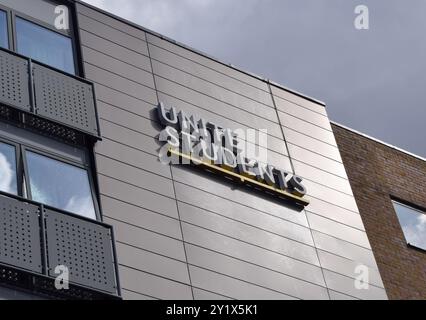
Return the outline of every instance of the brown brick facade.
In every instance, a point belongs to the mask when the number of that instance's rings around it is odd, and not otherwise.
[[[389,299],[426,299],[426,253],[407,246],[401,227],[391,201],[391,196],[422,207],[426,209],[426,161],[417,158],[333,124],[333,129],[358,207],[382,277]]]

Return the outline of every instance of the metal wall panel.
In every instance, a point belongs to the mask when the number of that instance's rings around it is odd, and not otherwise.
[[[268,197],[264,197],[261,193],[257,193],[254,197],[251,190],[245,187],[236,185],[227,181],[220,177],[218,178],[207,176],[202,172],[176,166],[172,168],[174,180],[181,183],[192,186],[215,195],[235,202],[243,205],[287,220],[304,226],[308,226],[305,215],[299,212],[285,206],[282,201],[276,201],[275,199]]]
[[[118,258],[120,261],[121,265],[130,267],[138,270],[157,275],[173,280],[184,283],[189,284],[189,278],[188,269],[186,263],[165,257],[165,256],[157,254],[122,243],[117,243]]]
[[[226,199],[214,195],[189,186],[178,183],[176,185],[176,196],[179,201],[182,202],[181,206],[188,204],[233,220],[239,221],[248,225],[257,227],[263,230],[308,244],[313,245],[312,238],[310,234],[309,228],[286,220],[284,216],[275,216]]]
[[[188,262],[192,265],[217,272],[234,278],[253,283],[262,287],[271,289],[302,299],[328,299],[327,291],[325,287],[320,286],[292,277],[250,264],[241,261],[230,257],[190,245],[186,245],[186,249],[188,257]]]
[[[238,240],[258,246],[286,256],[310,263],[314,263],[318,260],[313,255],[315,252],[314,247],[306,244],[288,239],[238,222],[215,215],[210,214],[197,208],[186,205],[179,205],[181,220]],[[310,240],[309,237],[306,241]]]
[[[272,107],[273,105],[272,98],[269,92],[262,90],[219,72],[196,62],[192,60],[178,55],[154,45],[148,44],[150,55],[152,59],[166,64],[210,82],[246,97],[250,98],[256,101]]]
[[[100,124],[102,131],[104,137],[115,142],[134,148],[138,150],[143,151],[154,156],[158,156],[158,151],[161,145],[157,140],[153,138],[135,131],[129,129],[125,127],[101,119]]]
[[[119,60],[114,57],[107,55],[99,51],[96,51],[88,47],[83,47],[83,54],[85,58],[85,62],[89,64],[95,65],[101,68],[116,74],[122,75],[127,79],[131,80],[137,83],[149,86],[153,86],[152,79],[149,74],[147,74],[148,71],[136,67],[128,63],[125,63]],[[146,57],[140,56],[139,60],[143,61],[147,59]]]
[[[308,212],[307,215],[311,228],[313,229],[332,236],[358,245],[368,249],[371,249],[367,236],[366,232],[350,227],[312,213]]]
[[[94,34],[105,39],[108,39],[117,44],[134,51],[146,55],[148,55],[147,45],[145,41],[128,34],[124,31],[118,30],[98,21],[81,14],[79,14],[78,17],[79,26],[81,29]]]
[[[150,61],[148,57],[138,52],[134,51],[103,38],[99,36],[89,32],[82,29],[80,31],[80,36],[81,40],[86,46],[82,48],[89,48],[95,50],[104,54],[112,57],[119,58],[125,61],[130,65],[146,71],[152,71]],[[86,59],[87,54],[84,52],[84,56]]]
[[[288,143],[289,154],[291,158],[293,158],[299,161],[312,166],[316,168],[338,176],[347,179],[347,175],[343,164],[341,163],[312,152],[306,149],[297,146],[290,143]]]
[[[125,145],[104,138],[101,144],[97,144],[96,149],[96,153],[103,156],[117,160],[124,163],[159,175],[167,178],[171,178],[170,170],[168,166],[164,166],[158,159],[158,157]]]
[[[193,299],[191,288],[189,285],[184,284],[168,279],[148,273],[123,266],[120,266],[119,270],[120,274],[120,280],[123,288],[144,295],[159,299],[182,300],[189,300]]]
[[[107,218],[105,221],[113,226],[117,242],[126,244],[138,248],[173,258],[173,259],[185,262],[185,255],[182,242],[176,239],[150,231],[121,222]],[[122,263],[120,259],[118,263]]]
[[[265,91],[265,92],[269,92],[267,85],[263,82],[251,76],[245,74],[241,72],[219,63],[201,55],[181,47],[170,42],[162,39],[155,35],[147,34],[147,39],[148,43],[153,44],[164,49],[195,62],[219,72],[227,76],[248,84],[255,87]]]
[[[100,193],[104,195],[119,199],[125,202],[131,203],[146,209],[163,214],[177,217],[177,212],[175,200],[171,199],[168,197],[160,195],[156,193],[133,186],[120,181],[109,178],[105,176],[99,176],[100,185],[101,187]]]
[[[332,132],[321,127],[310,123],[311,122],[305,121],[285,113],[278,111],[278,113],[282,126],[289,128],[306,135],[317,139],[334,146],[337,146],[336,141]]]
[[[78,3],[80,29],[87,77],[95,82],[104,141],[98,143],[96,148],[101,196],[105,219],[116,227],[119,246],[120,273],[126,298],[233,299],[364,298],[385,297],[380,278],[335,141],[324,106],[242,72],[96,11]],[[165,166],[158,162],[158,151],[161,145],[157,140],[160,130],[155,108],[159,101],[190,114],[198,115],[225,128],[238,129],[268,129],[268,163],[303,176],[311,203],[304,210],[299,211],[261,193],[188,166]],[[354,293],[352,269],[359,264],[367,265],[372,274],[370,292]]]
[[[260,125],[255,127],[251,127],[245,124],[240,123],[238,119],[234,121],[225,117],[222,115],[206,109],[201,109],[196,106],[168,95],[158,91],[159,100],[168,105],[176,106],[179,110],[183,110],[188,113],[200,116],[224,128],[234,129],[232,130],[241,129],[245,130],[248,129],[264,129]],[[281,154],[287,155],[286,145],[283,139],[268,135],[267,139],[268,149]],[[269,134],[269,128],[265,128],[268,130]]]
[[[352,260],[337,256],[333,254],[321,250],[317,250],[322,267],[329,270],[351,278],[356,279],[359,277],[359,270],[357,273],[357,269],[361,264]],[[366,278],[366,282],[378,287],[383,288],[384,286],[382,281],[378,270],[371,267],[365,266],[368,273],[368,277]]]
[[[324,106],[320,104],[311,101],[298,95],[278,87],[274,85],[271,86],[272,94],[301,106],[324,115],[327,116],[326,110]]]
[[[107,176],[143,189],[151,191],[170,197],[174,197],[174,191],[170,179],[158,175],[123,163],[100,155],[97,155],[97,167],[98,173]]]
[[[123,76],[119,76],[108,71],[92,65],[86,63],[85,66],[86,76],[94,82],[114,89],[125,93],[133,97],[146,101],[150,103],[156,104],[157,102],[156,95],[152,84],[152,87],[139,84],[127,79]],[[146,79],[147,84],[151,83],[150,79]]]
[[[177,239],[181,240],[182,238],[179,221],[175,217],[157,213],[122,201],[101,195],[101,200],[103,207],[103,213],[104,217],[120,221],[135,226],[143,226],[145,229]]]
[[[372,251],[370,249],[364,248],[355,244],[345,241],[323,233],[313,230],[312,233],[316,247],[320,249],[357,262],[373,267],[377,269],[377,265]]]
[[[359,213],[348,210],[331,203],[320,200],[321,199],[311,198],[309,206],[304,209],[308,212],[312,212],[316,214],[330,219],[347,225],[351,226],[360,230],[365,230],[361,217]]]
[[[331,126],[329,120],[326,116],[291,102],[287,100],[282,99],[278,97],[273,97],[278,110],[284,113],[323,128],[327,130],[332,131]]]
[[[220,295],[206,291],[201,289],[195,288],[193,288],[194,299],[197,300],[230,300],[232,299],[221,295]]]
[[[338,176],[316,168],[308,165],[297,160],[293,159],[292,163],[293,163],[295,169],[295,173],[296,173],[303,178],[313,181],[313,182],[321,184],[346,194],[352,195],[351,187],[347,179]]]
[[[189,243],[216,252],[271,270],[321,285],[325,285],[324,279],[320,268],[318,259],[308,263],[288,257],[264,248],[225,236],[212,231],[189,224],[183,222],[182,226],[185,239],[185,243]]]
[[[260,129],[268,129],[268,134],[269,134],[275,137],[282,138],[282,133],[280,127],[277,123],[244,111],[232,106],[226,104],[222,102],[188,88],[159,76],[155,75],[155,79],[157,90],[161,92],[194,105],[202,109],[214,111],[215,113],[241,123],[251,128]]]
[[[354,285],[354,279],[344,276],[324,269],[324,274],[328,288],[350,295],[359,299],[367,299],[376,300],[387,299],[386,293],[384,289],[370,285],[368,289],[357,289]]]
[[[283,127],[283,130],[286,141],[292,144],[306,149],[310,151],[331,159],[336,161],[342,163],[342,160],[337,146],[330,145],[317,139],[298,132],[288,128]]]
[[[296,298],[250,283],[217,273],[196,267],[190,266],[191,279],[194,286],[228,296],[236,299],[251,300],[294,300]]]
[[[198,92],[213,98],[226,104],[238,108],[244,112],[250,113],[277,123],[278,122],[276,110],[273,107],[265,105],[216,85],[199,78],[195,77],[189,73],[184,72],[160,62],[153,60],[152,63],[154,74],[174,82]],[[161,91],[161,86],[156,87]]]
[[[120,21],[101,12],[92,9],[83,5],[77,5],[77,12],[87,17],[102,23],[111,27],[119,31],[121,31],[133,37],[146,41],[146,36],[145,32],[126,23]],[[106,38],[110,39],[111,37]]]

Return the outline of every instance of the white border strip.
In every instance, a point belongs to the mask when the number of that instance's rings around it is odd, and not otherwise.
[[[351,128],[345,126],[336,122],[332,121],[330,121],[330,123],[335,125],[352,132],[371,140],[379,143],[396,150],[416,158],[423,161],[426,161],[426,158],[424,158],[420,156],[400,148],[375,138]]]

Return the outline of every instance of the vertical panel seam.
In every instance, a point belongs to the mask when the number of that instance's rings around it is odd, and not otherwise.
[[[171,165],[169,165],[170,172],[173,189],[174,197],[175,200],[178,217],[182,240],[182,244],[184,252],[187,269],[189,281],[190,286],[191,290],[192,299],[195,300],[194,296],[194,292],[192,282],[190,271],[186,249],[183,230],[182,226],[182,222],[180,214],[179,205],[177,198],[175,183],[175,182]],[[150,52],[148,40],[146,36],[146,31],[144,34],[147,47],[148,56],[150,63],[151,69],[151,73],[153,78],[153,82],[158,103],[160,102],[153,68],[152,60]]]
[[[283,128],[274,97],[269,80],[267,83],[269,91],[273,104],[274,108],[276,112],[277,118],[279,124],[283,139],[285,143],[286,148],[290,163],[294,174],[296,174],[288,145],[287,140],[286,140]],[[307,214],[305,209],[303,209],[309,229],[314,246],[316,254],[321,271],[329,300],[331,300],[331,298],[328,286],[326,280],[324,272],[324,268],[322,266],[318,251],[318,248],[315,242],[312,231]]]
[[[279,125],[283,140],[285,144],[286,149],[290,163],[293,173],[295,173],[294,165],[293,164],[292,157],[291,157],[287,141],[285,137],[285,136],[282,123],[281,122],[275,100],[272,91],[270,83],[268,82],[267,84],[269,92],[269,93],[271,96],[272,101],[274,109],[276,113],[277,119]]]

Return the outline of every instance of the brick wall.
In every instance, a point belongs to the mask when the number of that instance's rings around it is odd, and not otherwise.
[[[390,198],[392,196],[420,206],[426,209],[426,162],[397,150],[333,124],[333,129],[358,207],[382,277],[389,299],[426,299],[426,253],[407,246],[404,236]]]

